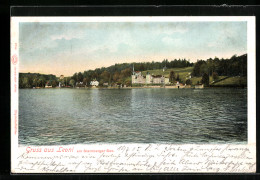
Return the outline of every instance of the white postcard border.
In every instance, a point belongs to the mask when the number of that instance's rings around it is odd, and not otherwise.
[[[140,173],[199,172],[243,172],[247,173],[256,171],[256,102],[255,39],[255,17],[241,16],[212,17],[11,17],[11,57],[10,57],[11,71],[11,169],[12,173],[113,173]],[[19,22],[182,22],[185,21],[195,22],[208,21],[247,21],[247,31],[248,71],[248,144],[244,145],[238,144],[227,144],[223,145],[209,144],[205,145],[195,144],[182,144],[178,145],[166,144],[101,144],[79,145],[55,146],[18,146],[19,100]],[[72,159],[73,156],[78,159]]]

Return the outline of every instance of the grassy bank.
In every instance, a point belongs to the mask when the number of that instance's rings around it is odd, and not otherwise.
[[[210,76],[209,81],[210,86],[213,87],[246,87],[247,85],[247,78],[245,77],[239,77],[237,76],[233,77],[223,76],[219,76],[217,81],[215,83],[213,80],[212,76]],[[171,68],[164,71],[162,69],[150,70],[144,71],[143,70],[142,75],[146,75],[148,71],[150,74],[157,75],[163,75],[168,78],[171,71],[174,71],[176,77],[178,73],[181,80],[184,84],[187,79],[186,79],[191,73],[193,69],[193,67],[187,67],[185,68]],[[197,83],[201,81],[201,77],[193,77],[190,79],[192,83],[192,86],[196,85]]]
[[[237,76],[233,77],[229,77],[221,81],[215,83],[210,86],[214,87],[246,87],[247,85],[247,77],[242,77]]]

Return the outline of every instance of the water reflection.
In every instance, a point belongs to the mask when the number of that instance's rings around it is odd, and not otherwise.
[[[123,90],[115,89],[36,89],[21,89],[19,100],[19,144],[42,145],[51,145],[68,144],[91,143],[103,142],[110,143],[216,143],[235,143],[247,141],[247,89],[205,89],[201,90],[185,89],[180,90],[172,89],[127,89]]]

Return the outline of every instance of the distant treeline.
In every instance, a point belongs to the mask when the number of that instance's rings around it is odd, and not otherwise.
[[[216,57],[213,60],[212,58],[205,60],[198,60],[195,64],[192,72],[192,76],[201,77],[202,77],[200,83],[204,84],[205,86],[209,86],[209,76],[212,76],[213,80],[217,82],[219,76],[238,76],[243,77],[247,76],[247,54],[245,54],[240,56],[234,55],[231,58],[227,59],[220,59]]]
[[[97,68],[94,70],[90,70],[82,72],[74,73],[74,75],[70,77],[65,77],[64,79],[60,79],[53,75],[47,75],[36,73],[19,73],[19,88],[45,87],[45,85],[54,87],[58,86],[60,81],[62,86],[81,86],[90,85],[90,81],[97,80],[101,86],[105,83],[111,85],[116,84],[120,84],[131,85],[131,76],[133,69],[133,65],[135,71],[142,71],[156,69],[161,69],[165,67],[170,68],[180,68],[193,66],[193,63],[190,63],[187,59],[182,59],[169,61],[166,59],[161,62],[147,62],[129,63],[125,63],[117,64],[107,67]]]
[[[58,84],[58,80],[55,75],[50,74],[50,75],[41,74],[37,73],[19,73],[19,88],[24,88],[41,87],[45,87],[46,84],[50,86],[56,87]]]
[[[193,66],[193,63],[190,63],[188,60],[184,59],[175,60],[169,61],[166,59],[161,62],[153,62],[155,61],[149,62],[127,63],[117,64],[107,67],[97,68],[94,70],[90,70],[82,72],[74,73],[75,74],[71,77],[70,84],[71,85],[75,84],[74,85],[78,82],[83,82],[83,84],[85,84],[89,85],[90,81],[94,79],[95,79],[100,82],[101,86],[103,83],[114,84],[120,84],[131,85],[131,79],[130,77],[134,68],[135,71],[143,71],[157,69],[161,69],[165,67],[170,68],[181,68]]]
[[[62,79],[57,78],[56,76],[51,74],[47,75],[36,73],[19,73],[19,87],[22,88],[43,87],[46,85],[54,87],[58,86],[60,81],[62,86],[90,86],[90,81],[97,80],[101,86],[105,83],[111,85],[116,85],[120,84],[127,85],[131,85],[131,75],[134,67],[134,71],[143,71],[157,69],[163,69],[164,67],[171,68],[181,68],[193,66],[192,76],[198,77],[202,77],[201,83],[208,84],[209,76],[212,76],[215,81],[219,76],[247,76],[247,54],[243,54],[245,55],[237,56],[235,55],[228,59],[220,59],[216,57],[213,60],[212,58],[205,60],[199,60],[194,64],[185,59],[182,59],[169,61],[166,59],[161,62],[149,62],[127,63],[117,64],[107,67],[97,68],[94,70],[90,70],[82,72],[74,73],[74,75],[70,77],[66,77]]]
[[[105,70],[111,73],[119,72],[130,67],[132,69],[134,65],[134,70],[137,71],[144,71],[148,70],[161,69],[165,67],[170,68],[181,68],[193,66],[193,63],[190,63],[188,60],[184,59],[177,59],[170,61],[167,60],[169,59],[165,59],[161,62],[153,62],[155,61],[149,62],[130,63],[116,64],[105,68]],[[97,68],[96,70],[98,70]]]
[[[234,55],[231,58],[227,59],[220,59],[216,57],[213,60],[212,58],[205,60],[198,60],[195,64],[192,73],[193,76],[197,76],[197,77],[201,76],[205,73],[209,75],[214,75],[214,73],[215,73],[220,76],[247,76],[247,54],[245,54],[240,56]]]

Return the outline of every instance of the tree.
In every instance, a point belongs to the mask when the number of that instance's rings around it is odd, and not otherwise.
[[[205,85],[206,86],[210,85],[209,84],[209,77],[207,73],[204,73],[202,76],[201,83]]]
[[[126,80],[125,83],[126,86],[131,86],[131,80]]]
[[[76,81],[81,82],[83,81],[83,75],[80,71],[78,74],[78,80]]]
[[[145,69],[143,63],[142,63],[139,68],[140,71],[144,71]]]
[[[216,81],[218,78],[218,74],[215,72],[213,72],[212,76],[214,81]]]
[[[57,80],[56,76],[51,74],[48,75],[36,73],[19,73],[19,88],[26,88],[39,87],[43,87],[47,84],[45,83],[51,84],[51,82]]]
[[[46,78],[45,80],[44,76],[40,76],[39,81],[38,82],[40,83],[38,83],[40,87],[44,87],[46,82]]]
[[[61,85],[64,86],[65,84],[65,79],[64,78],[60,80]]]
[[[87,85],[88,84],[87,80],[89,79],[85,78],[83,80],[83,85]]]
[[[119,80],[120,73],[119,72],[115,72],[115,74],[113,76],[113,81],[116,82]]]
[[[203,63],[200,67],[200,74],[203,75],[204,73],[208,73],[208,69],[209,71],[208,66],[206,63]]]
[[[99,82],[99,86],[103,86],[104,82],[104,80],[102,78]]]
[[[179,74],[177,74],[177,76],[176,81],[180,81]]]
[[[195,64],[192,72],[192,75],[198,77],[202,75],[204,73],[206,62],[202,60],[198,60]],[[201,67],[204,63],[204,67],[202,69]]]
[[[27,88],[29,87],[28,81],[29,83],[29,81],[27,77],[24,77],[22,80],[22,87]]]
[[[108,82],[110,77],[110,73],[106,71],[105,71],[103,72],[102,72],[100,76],[101,78],[101,80],[102,78],[104,82]]]
[[[56,80],[53,80],[51,84],[53,86],[51,87],[56,87],[57,85],[57,84]]]
[[[32,75],[29,75],[28,78],[28,82],[27,86],[31,88],[33,83],[33,79]]]
[[[192,83],[193,82],[189,79],[186,80],[186,85],[191,85]]]
[[[95,70],[92,74],[91,78],[93,79],[91,80],[97,79],[98,81],[99,77],[99,76],[97,72]]]
[[[130,68],[128,68],[123,70],[122,70],[120,74],[121,74],[123,78],[125,78],[131,76],[132,73]]]
[[[172,83],[176,82],[175,81],[175,75],[174,71],[171,71],[169,75],[169,81]]]
[[[207,60],[207,68],[209,75],[212,75],[213,73],[214,67],[213,60],[214,59],[210,58],[208,59]]]
[[[38,87],[38,78],[36,76],[33,80],[33,87]]]
[[[76,73],[75,72],[71,78],[72,79],[76,82],[78,82],[78,74]]]
[[[119,81],[122,82],[123,81],[125,77],[124,74],[120,73],[119,78],[118,82]]]
[[[235,54],[229,59],[232,60],[236,60],[237,56],[237,54]]]
[[[72,78],[69,82],[70,86],[74,87],[75,83],[75,80],[73,79]]]

